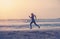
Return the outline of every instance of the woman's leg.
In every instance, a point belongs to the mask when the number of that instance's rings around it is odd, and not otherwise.
[[[31,22],[30,25],[30,29],[32,29],[32,23],[34,22]]]
[[[34,24],[40,28],[41,27],[37,24],[36,23],[35,21]]]

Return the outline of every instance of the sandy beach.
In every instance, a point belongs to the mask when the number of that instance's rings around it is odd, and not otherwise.
[[[20,30],[16,29],[18,30],[14,29],[15,30],[9,29],[11,30],[8,29],[4,31],[0,31],[0,39],[60,39],[60,27],[46,27],[48,28],[44,27],[39,28],[41,29],[36,28],[35,30],[35,28],[31,29],[23,29],[25,30],[18,29]]]

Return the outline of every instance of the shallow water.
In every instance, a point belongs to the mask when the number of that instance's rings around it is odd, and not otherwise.
[[[25,22],[13,21],[0,21],[0,25],[20,25],[31,24],[29,22]],[[37,24],[60,24],[60,22],[37,22]]]
[[[14,21],[3,21],[1,22],[0,23],[0,31],[6,31],[4,30],[8,31],[11,30],[9,31],[14,30],[30,30],[29,26],[30,28],[29,24],[31,23],[22,22]],[[33,24],[33,30],[43,30],[46,29],[44,30],[51,29],[60,28],[60,22],[37,22],[38,26],[39,24],[41,28],[39,29],[38,28],[38,27]]]

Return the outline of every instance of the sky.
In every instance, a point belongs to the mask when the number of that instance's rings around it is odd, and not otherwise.
[[[38,19],[45,19],[56,18],[60,18],[60,0],[0,0],[0,19],[29,19],[30,14],[33,13],[37,16]]]

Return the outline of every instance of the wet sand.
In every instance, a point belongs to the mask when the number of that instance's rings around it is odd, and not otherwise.
[[[41,29],[43,28],[35,30],[33,29],[25,30],[21,31],[23,30],[19,31],[20,30],[16,31],[11,30],[9,31],[0,31],[0,39],[60,39],[60,28],[48,29],[49,28],[45,29]]]

